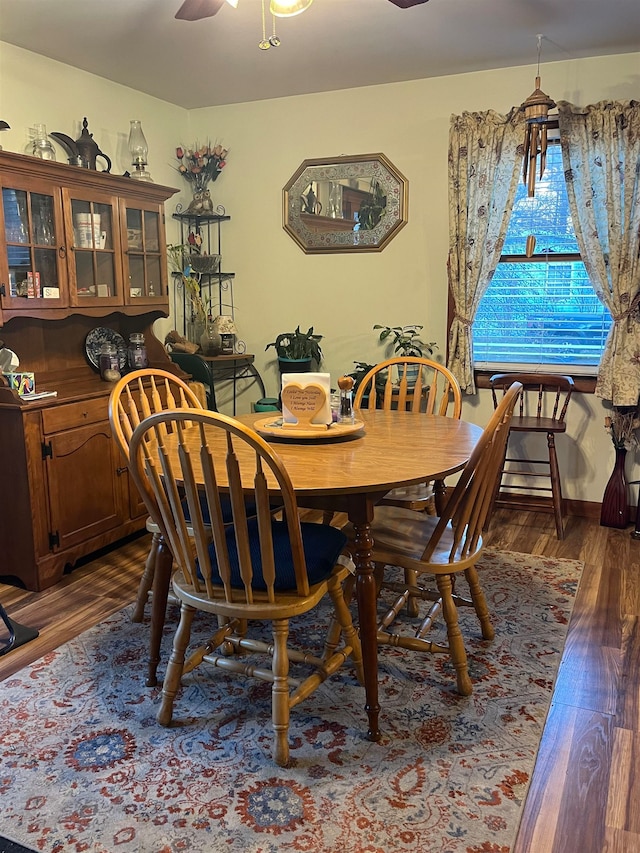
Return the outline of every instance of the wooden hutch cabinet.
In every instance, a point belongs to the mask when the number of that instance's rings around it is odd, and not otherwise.
[[[146,511],[128,476],[127,466],[111,438],[107,412],[111,384],[103,381],[87,355],[85,341],[92,329],[103,327],[117,332],[126,342],[132,332],[143,332],[150,366],[180,373],[153,332],[153,321],[169,315],[164,202],[178,190],[151,183],[0,151],[0,340],[20,358],[19,370],[35,373],[36,392],[55,391],[57,395],[26,401],[10,388],[5,376],[0,375],[0,576],[17,577],[29,590],[41,590],[59,581],[66,565],[145,526]]]

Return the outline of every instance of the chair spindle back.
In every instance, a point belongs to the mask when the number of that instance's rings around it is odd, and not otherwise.
[[[523,374],[496,374],[491,377],[490,382],[494,407],[498,405],[499,396],[497,392],[501,389],[504,394],[514,380],[522,383],[523,389],[519,403],[519,418],[549,419],[560,422],[564,422],[569,402],[574,389],[574,383],[572,377],[563,375],[549,374],[521,373]]]
[[[354,403],[356,408],[390,410],[392,406],[398,409],[460,418],[462,406],[462,396],[459,384],[451,372],[441,364],[425,358],[408,356],[389,359],[378,364],[367,373],[360,382],[357,389]]]
[[[453,542],[449,556],[450,562],[458,561],[475,551],[480,537],[486,526],[494,502],[505,454],[510,425],[516,403],[522,388],[520,383],[514,382],[501,399],[457,482],[422,556],[423,561],[429,560],[449,523],[453,530]]]
[[[297,596],[308,596],[309,588],[298,508],[291,480],[280,460],[268,444],[254,431],[228,416],[206,411],[195,412],[175,410],[151,415],[135,429],[131,442],[132,475],[137,487],[151,489],[160,514],[163,532],[176,563],[195,592],[231,602],[254,603],[256,578],[263,578],[268,602],[276,601],[280,556],[274,549],[272,530],[274,500],[281,506],[288,533]],[[233,524],[223,521],[222,499],[231,503]],[[221,582],[212,580],[210,568],[212,557]],[[251,487],[252,510],[250,517],[247,511],[248,483]],[[260,548],[251,548],[249,542],[257,539]],[[205,512],[210,520],[207,525],[204,520]],[[254,535],[248,534],[250,524]]]

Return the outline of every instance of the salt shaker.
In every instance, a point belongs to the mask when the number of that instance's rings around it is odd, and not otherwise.
[[[337,383],[340,390],[340,404],[339,423],[344,424],[353,424],[355,420],[353,401],[353,393],[354,379],[349,376],[343,376],[338,379]]]

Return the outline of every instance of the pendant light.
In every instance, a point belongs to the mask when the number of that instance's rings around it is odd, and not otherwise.
[[[524,102],[520,107],[524,112],[526,126],[524,148],[523,173],[523,181],[527,188],[529,197],[533,197],[535,193],[535,185],[538,157],[540,157],[539,166],[539,179],[543,176],[546,164],[547,144],[547,135],[549,120],[549,110],[555,107],[556,103],[540,89],[541,82],[540,75],[540,56],[542,35],[538,33],[537,38],[538,61],[534,92]]]
[[[270,0],[270,12],[277,17],[291,17],[299,14],[306,10],[311,4],[313,0]]]

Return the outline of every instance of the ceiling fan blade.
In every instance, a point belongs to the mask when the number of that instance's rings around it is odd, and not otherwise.
[[[389,0],[393,3],[399,7],[404,9],[409,8],[413,6],[422,4],[428,2],[428,0]]]
[[[196,21],[208,17],[214,16],[224,4],[225,0],[185,0],[174,17],[177,19],[192,21]]]

